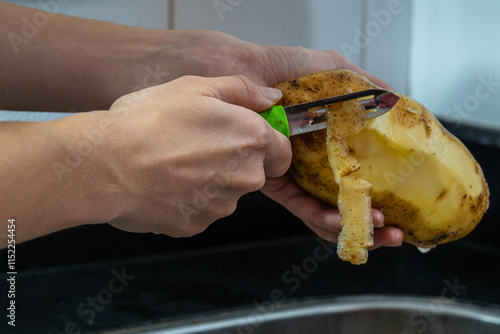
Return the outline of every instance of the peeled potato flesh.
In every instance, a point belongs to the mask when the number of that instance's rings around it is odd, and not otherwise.
[[[371,185],[371,205],[384,213],[386,225],[396,226],[403,231],[405,240],[424,247],[429,247],[458,239],[470,233],[481,219],[488,206],[489,190],[481,169],[464,145],[456,138],[443,128],[439,122],[424,106],[404,95],[400,95],[400,100],[392,110],[382,116],[366,121],[366,125],[359,133],[347,136],[344,149],[359,163],[359,168],[348,175],[368,181]],[[291,137],[293,158],[289,173],[302,188],[314,196],[337,207],[339,191],[326,149],[326,129]],[[357,91],[378,87],[362,76],[347,69],[322,72],[287,81],[276,86],[283,92],[283,99],[278,103],[286,106],[343,94],[348,91]]]

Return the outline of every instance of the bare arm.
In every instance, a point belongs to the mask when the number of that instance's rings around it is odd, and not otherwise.
[[[261,88],[244,77],[233,76],[216,78],[185,77],[120,98],[110,110],[76,114],[56,121],[28,123],[0,122],[0,136],[2,159],[0,163],[0,212],[6,221],[12,217],[16,219],[16,243],[74,226],[108,222],[117,228],[134,232],[155,232],[173,236],[190,236],[201,232],[212,222],[233,212],[239,199],[243,194],[258,190],[264,184],[266,176],[277,177],[286,172],[291,159],[290,142],[252,110],[265,110],[282,96],[273,89]],[[200,207],[196,201],[197,191],[210,191],[210,205]],[[5,235],[0,238],[0,247],[6,247]]]
[[[303,75],[327,69],[346,68],[357,71],[379,85],[388,87],[385,83],[352,64],[339,54],[332,51],[319,51],[295,47],[263,46],[239,40],[223,33],[208,31],[166,31],[137,28],[104,22],[48,13],[0,2],[0,35],[7,37],[0,40],[0,57],[2,61],[0,76],[0,109],[66,111],[107,110],[117,98],[125,94],[175,79],[188,74],[207,77],[242,74],[263,86],[273,86],[280,82]],[[308,195],[286,176],[274,179],[268,178],[266,184],[262,189],[265,194],[293,212],[320,236],[334,242],[341,228],[337,210]],[[54,149],[48,138],[43,138],[51,129],[36,132],[38,137],[31,133],[49,125],[15,124],[19,129],[26,127],[24,133],[38,145],[45,142],[47,146],[37,147],[33,150],[34,157]],[[378,229],[375,234],[376,246],[387,245],[399,245],[402,241],[402,232],[389,226]],[[50,19],[34,34],[23,34],[23,26],[35,15],[46,15]],[[5,124],[1,126],[5,133],[1,136],[8,136],[16,143],[24,138],[5,128],[13,124]],[[384,215],[374,210],[374,222],[382,227]],[[61,188],[57,194],[64,197],[63,193],[75,187]],[[19,202],[26,193],[16,193]],[[91,123],[96,121],[97,114],[87,120]],[[53,137],[63,136],[58,140],[65,141],[64,136],[58,132]],[[28,149],[18,145],[18,149],[29,153]],[[16,175],[7,170],[2,176]],[[26,169],[33,173],[39,173],[34,169]],[[128,142],[131,137],[125,137],[123,142]],[[56,154],[64,156],[64,151]]]
[[[0,108],[17,110],[84,111],[108,108],[116,99],[125,94],[169,81],[185,75],[193,75],[209,77],[242,74],[262,85],[273,86],[280,82],[317,71],[338,68],[349,68],[362,73],[381,86],[388,86],[380,80],[352,64],[339,54],[332,51],[319,51],[296,47],[264,46],[243,41],[223,33],[212,31],[177,31],[146,29],[46,12],[39,10],[0,2],[0,35],[7,38],[0,39],[0,57],[2,64],[0,75]],[[33,25],[34,17],[46,17],[47,23],[32,31],[26,26]]]
[[[164,58],[168,56],[169,48],[175,45],[180,34],[166,34],[161,31],[131,27],[112,23],[45,12],[35,9],[0,2],[0,59],[2,59],[0,77],[0,109],[58,111],[85,111],[99,109],[106,109],[118,98],[124,94],[168,81],[178,76],[167,70],[165,62],[159,63],[156,58],[160,52]],[[46,18],[46,24],[34,24],[37,17]]]
[[[105,183],[105,173],[100,167],[97,159],[99,147],[93,147],[93,153],[85,157],[77,152],[78,143],[87,145],[83,136],[86,128],[90,134],[100,129],[93,123],[98,119],[99,113],[94,114],[82,114],[61,121],[43,122],[0,122],[0,137],[2,158],[0,162],[0,178],[1,182],[0,203],[0,211],[4,219],[12,217],[16,219],[16,241],[20,242],[77,225],[104,222],[113,217],[113,204],[110,187]],[[0,240],[0,247],[5,247],[6,240],[3,236]],[[82,150],[88,149],[82,146]]]

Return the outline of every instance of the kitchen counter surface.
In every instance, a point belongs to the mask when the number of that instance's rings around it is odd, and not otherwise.
[[[230,245],[108,261],[25,271],[16,276],[17,330],[23,333],[63,333],[80,329],[84,332],[123,327],[225,310],[236,307],[253,307],[257,310],[272,310],[274,304],[288,301],[315,297],[378,294],[430,296],[442,300],[464,300],[500,304],[500,290],[497,285],[500,274],[500,250],[465,239],[448,245],[441,246],[427,254],[422,254],[410,245],[395,249],[381,249],[371,253],[367,265],[353,266],[338,259],[335,253],[335,245],[326,243],[311,234],[274,240],[249,242]]]
[[[490,207],[483,220],[473,232],[462,240],[440,246],[424,255],[408,244],[398,248],[386,248],[371,252],[367,265],[354,266],[339,260],[335,253],[335,246],[317,238],[297,219],[259,193],[250,194],[242,198],[234,215],[219,221],[199,236],[187,239],[175,239],[162,236],[132,234],[118,231],[106,225],[81,227],[61,232],[19,245],[16,250],[17,271],[16,284],[16,328],[7,327],[5,315],[0,325],[0,333],[83,333],[123,327],[243,307],[253,307],[257,310],[270,309],[274,303],[319,297],[379,294],[430,296],[437,299],[453,299],[500,304],[498,281],[500,274],[500,244],[497,240],[500,233],[498,198],[499,135],[493,132],[464,129],[467,136],[462,138],[483,168],[491,190]],[[3,250],[0,283],[1,295],[7,294],[6,254]],[[6,311],[6,298],[0,298],[0,308]],[[474,139],[481,135],[482,142]]]

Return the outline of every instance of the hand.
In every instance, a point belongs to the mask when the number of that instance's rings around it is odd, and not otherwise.
[[[117,228],[134,232],[150,232],[161,233],[176,237],[189,236],[202,232],[210,223],[233,212],[239,199],[243,194],[261,189],[268,177],[279,177],[285,173],[291,161],[291,150],[289,141],[278,132],[271,128],[267,122],[255,112],[267,109],[281,97],[281,92],[272,88],[262,88],[242,76],[216,78],[184,77],[165,84],[127,95],[117,100],[111,108],[108,116],[113,124],[113,135],[106,156],[106,169],[111,171],[112,188],[117,189],[118,214],[110,223]]]
[[[268,178],[265,185],[261,190],[265,195],[284,206],[292,213],[303,220],[305,224],[319,236],[326,240],[336,243],[342,227],[340,223],[340,216],[338,210],[308,194],[303,190],[293,181],[289,175],[285,175],[277,178]],[[400,246],[403,238],[402,231],[395,227],[391,226],[384,226],[384,215],[378,210],[372,208],[372,216],[375,229],[374,238],[374,245],[370,249],[372,250],[384,246]]]
[[[325,70],[342,69],[351,69],[365,76],[379,86],[392,89],[387,83],[356,66],[336,51],[321,51],[298,47],[291,47],[271,45],[260,45],[244,41],[224,33],[213,31],[191,30],[189,31],[178,31],[183,36],[177,36],[180,41],[174,48],[166,49],[164,56],[165,61],[173,62],[178,66],[171,66],[169,72],[171,76],[178,77],[188,74],[210,77],[241,74],[262,85],[274,87],[278,83],[305,75]],[[161,63],[160,59],[154,59],[153,64]],[[165,68],[168,64],[166,63],[160,67]]]
[[[0,75],[0,82],[12,88],[0,94],[3,108],[17,110],[84,111],[106,109],[120,96],[139,89],[169,81],[189,74],[201,76],[218,76],[242,74],[263,86],[273,86],[282,81],[321,70],[340,68],[348,68],[359,72],[380,86],[388,87],[385,83],[356,67],[334,51],[318,51],[295,47],[262,46],[242,41],[223,33],[206,31],[173,31],[141,29],[116,24],[61,15],[56,15],[27,45],[23,45],[21,57],[16,56],[12,47],[7,44],[1,49],[8,68],[19,75],[13,81],[10,75]],[[279,202],[296,214],[319,234],[332,241],[340,228],[338,219],[331,220],[326,218],[337,211],[306,195],[287,177],[276,180],[268,180],[263,190],[269,197]],[[31,17],[38,10],[0,2],[0,16],[9,18],[1,31],[12,32],[22,35],[21,27],[15,24],[23,17]],[[403,234],[386,226],[375,233],[376,245],[400,245]],[[295,198],[301,205],[298,213],[286,198]],[[67,80],[69,73],[78,73],[78,80]],[[43,59],[44,66],[40,66],[40,53],[52,55]],[[373,220],[380,226],[382,216],[376,213]],[[170,101],[185,93],[179,91]],[[129,124],[131,134],[133,126],[124,119],[124,124]],[[135,111],[144,112],[140,107],[134,107]],[[315,213],[320,207],[324,214]],[[154,95],[153,91],[141,90]],[[282,189],[278,194],[274,189]]]
[[[190,31],[184,39],[185,46],[192,45],[197,47],[188,52],[183,52],[191,57],[188,63],[193,64],[190,71],[206,76],[212,76],[241,73],[258,82],[262,85],[273,86],[281,82],[304,75],[324,70],[339,69],[351,69],[365,76],[379,86],[391,89],[389,85],[351,63],[336,51],[319,51],[296,47],[262,46],[242,41],[223,33],[200,31]],[[302,220],[312,230],[321,237],[332,242],[336,242],[341,229],[340,218],[338,210],[309,195],[300,188],[295,183],[288,175],[277,178],[268,178],[265,185],[261,190],[265,195],[282,205]],[[383,246],[400,246],[403,240],[403,232],[396,227],[388,226],[384,227],[384,218],[382,212],[373,209],[373,219],[375,227],[374,244],[373,249]],[[199,50],[207,50],[211,52],[204,52],[201,58]]]

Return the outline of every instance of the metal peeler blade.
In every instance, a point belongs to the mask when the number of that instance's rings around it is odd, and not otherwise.
[[[361,91],[332,97],[299,104],[285,107],[279,106],[275,106],[261,113],[261,114],[274,128],[287,136],[291,136],[319,130],[326,128],[326,107],[331,104],[351,100],[356,100],[367,110],[367,118],[371,119],[382,115],[389,111],[399,100],[399,96],[385,89],[369,89]]]

